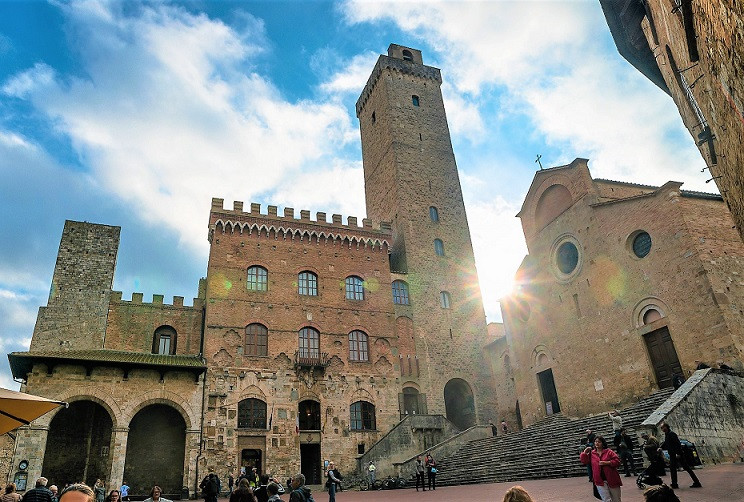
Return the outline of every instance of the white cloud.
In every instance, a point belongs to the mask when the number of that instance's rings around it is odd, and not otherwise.
[[[272,189],[281,181],[300,171],[321,169],[332,162],[333,154],[343,145],[357,137],[346,109],[335,102],[286,102],[264,76],[245,72],[265,41],[261,23],[247,15],[241,32],[203,15],[195,15],[178,8],[160,4],[142,7],[126,15],[113,4],[90,2],[73,2],[63,6],[81,53],[85,77],[57,77],[47,65],[39,65],[8,80],[3,87],[6,93],[29,99],[37,108],[52,118],[59,132],[67,136],[100,185],[129,203],[148,222],[165,224],[179,231],[183,242],[200,249],[206,246],[204,238],[204,217],[211,196],[247,201]]]
[[[320,89],[325,92],[332,93],[351,93],[358,95],[364,87],[372,69],[380,54],[370,51],[355,56],[349,61],[345,63],[342,70],[337,73],[330,75],[329,79],[321,84]],[[316,56],[326,61],[329,57],[325,54]],[[313,66],[320,66],[318,63]]]

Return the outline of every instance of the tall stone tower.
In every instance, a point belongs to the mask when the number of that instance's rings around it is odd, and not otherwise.
[[[110,299],[120,235],[120,227],[94,224],[66,220],[64,226],[47,306],[40,308],[31,343],[31,351],[103,349]]]
[[[411,319],[411,332],[408,336],[404,321],[397,324],[401,350],[406,351],[406,338],[412,338],[411,345],[419,370],[405,373],[407,354],[401,354],[403,392],[407,382],[426,396],[426,412],[446,414],[457,425],[462,427],[494,419],[495,401],[492,383],[486,371],[481,350],[488,341],[486,322],[465,209],[440,87],[442,81],[439,69],[424,65],[420,51],[391,43],[387,56],[381,54],[356,105],[356,110],[360,123],[368,216],[375,220],[392,222],[393,242],[390,258],[394,277],[407,284],[409,292],[407,303],[396,301],[396,314],[399,319]]]

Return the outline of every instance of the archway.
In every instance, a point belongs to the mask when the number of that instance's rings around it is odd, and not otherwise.
[[[451,380],[445,385],[444,394],[446,413],[447,418],[459,428],[463,430],[475,425],[476,421],[474,400],[471,388],[467,382],[461,379],[456,378]]]
[[[164,497],[171,499],[180,495],[183,484],[183,476],[185,453],[185,440],[186,424],[180,413],[172,407],[164,404],[152,404],[139,411],[130,421],[124,472],[124,478],[130,487],[130,494],[137,496],[148,494],[154,484],[162,488]]]
[[[42,472],[49,480],[49,485],[54,484],[62,486],[68,483],[83,481],[91,487],[98,478],[107,480],[111,467],[110,447],[113,422],[107,410],[96,402],[85,400],[71,402],[67,409],[61,409],[51,421],[46,445]]]

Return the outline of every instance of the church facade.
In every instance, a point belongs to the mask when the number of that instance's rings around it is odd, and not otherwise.
[[[682,190],[681,183],[670,182],[658,187],[591,178],[586,159],[576,159],[571,164],[537,171],[519,214],[529,251],[517,274],[515,292],[501,302],[507,343],[500,356],[500,369],[514,383],[514,406],[526,426],[553,412],[579,417],[629,405],[656,390],[673,386],[674,376],[688,377],[701,361],[711,366],[723,363],[742,371],[744,358],[744,283],[741,278],[744,247],[724,200],[718,195]]]
[[[251,467],[283,477],[302,471],[310,483],[320,483],[324,461],[333,460],[344,473],[356,470],[356,459],[406,414],[443,414],[460,429],[497,420],[494,382],[482,348],[494,340],[487,329],[461,190],[441,93],[440,70],[423,64],[420,51],[393,44],[379,59],[356,105],[361,131],[368,219],[299,211],[235,202],[228,208],[222,199],[213,198],[209,218],[210,251],[206,277],[200,281],[198,298],[188,307],[180,296],[167,305],[160,294],[147,304],[137,292],[128,301],[112,289],[120,227],[68,221],[63,231],[48,304],[40,308],[29,351],[9,354],[13,377],[24,380],[23,391],[70,402],[70,407],[50,414],[19,430],[9,480],[31,480],[43,474],[53,482],[105,480],[108,487],[127,482],[134,494],[145,494],[156,483],[172,496],[195,495],[200,478],[212,470],[222,477]]]

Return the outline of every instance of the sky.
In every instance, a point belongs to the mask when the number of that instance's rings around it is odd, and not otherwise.
[[[577,157],[588,158],[593,177],[656,185],[672,180],[685,183],[682,188],[714,192],[702,160],[671,99],[618,55],[597,0],[549,1],[370,2],[366,1],[253,1],[111,2],[94,0],[0,1],[0,352],[28,350],[38,308],[46,304],[61,233],[66,219],[122,226],[114,287],[127,299],[141,291],[149,302],[153,295],[195,297],[199,278],[206,275],[208,215],[212,197],[224,198],[227,208],[236,200],[287,207],[365,217],[360,138],[354,105],[379,54],[385,54],[390,42],[422,50],[424,63],[442,70],[444,99],[463,191],[488,322],[500,321],[499,299],[510,291],[514,274],[527,250],[519,220],[515,217],[537,169],[536,155],[545,167],[565,165]],[[16,388],[5,357],[0,362],[0,387]]]

